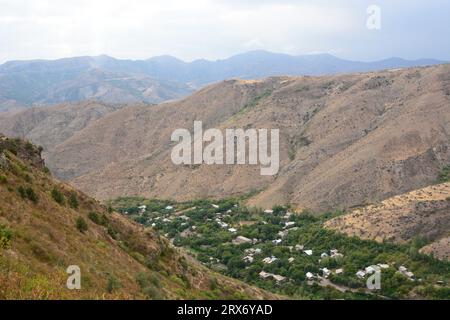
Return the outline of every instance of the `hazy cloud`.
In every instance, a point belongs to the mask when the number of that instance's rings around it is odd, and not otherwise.
[[[448,38],[450,22],[447,16],[450,11],[450,2],[440,0],[422,1],[390,0],[370,1],[351,0],[331,1],[273,0],[240,1],[236,0],[170,0],[158,1],[136,0],[0,0],[0,61],[15,59],[56,58],[67,56],[106,54],[123,58],[147,58],[154,55],[169,54],[188,60],[199,58],[218,59],[250,49],[263,49],[294,54],[317,52],[330,52],[346,58],[368,60],[391,56],[402,56],[407,58],[430,57],[450,59],[450,44]],[[375,2],[382,8],[383,25],[381,31],[369,31],[366,27],[366,8]]]

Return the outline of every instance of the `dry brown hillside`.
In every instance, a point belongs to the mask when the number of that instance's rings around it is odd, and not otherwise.
[[[0,299],[208,299],[277,298],[275,296],[237,281],[213,273],[179,251],[154,232],[136,224],[109,210],[93,199],[65,184],[54,180],[46,170],[40,155],[41,150],[29,143],[16,139],[9,139],[0,135]],[[74,264],[81,268],[81,291],[71,291],[66,288],[67,277],[66,269]]]
[[[449,241],[450,229],[450,183],[435,185],[390,198],[379,203],[355,210],[349,214],[335,218],[325,223],[326,227],[349,235],[381,242],[386,240],[401,243],[409,241],[416,237],[421,237],[434,242],[421,250],[426,253],[433,253],[436,257],[449,259],[450,255],[450,245]]]
[[[180,200],[207,197],[223,197],[259,191],[249,202],[265,208],[277,203],[291,203],[316,210],[344,208],[373,202],[429,185],[435,181],[439,170],[450,161],[450,64],[431,67],[320,77],[278,77],[257,81],[231,80],[207,87],[184,100],[153,106],[130,106],[104,116],[53,148],[45,157],[50,168],[57,176],[70,182],[82,190],[101,199],[127,195],[139,195]],[[280,128],[281,150],[281,169],[276,177],[263,177],[259,175],[259,166],[174,166],[170,160],[171,134],[177,128],[192,128],[194,120],[202,120],[206,128]]]

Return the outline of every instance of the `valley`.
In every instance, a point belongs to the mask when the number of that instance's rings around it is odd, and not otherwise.
[[[183,248],[204,265],[214,270],[272,292],[295,298],[321,299],[440,299],[449,297],[450,262],[437,260],[420,253],[420,248],[426,244],[417,239],[401,245],[386,242],[380,243],[339,234],[323,227],[335,216],[343,216],[342,211],[317,216],[307,212],[295,213],[288,207],[279,206],[264,211],[243,206],[242,199],[232,199],[217,201],[202,200],[179,203],[171,201],[149,200],[142,198],[119,198],[109,203],[125,216],[156,231],[168,239],[177,247]],[[366,281],[376,270],[381,270],[381,290],[367,290]]]

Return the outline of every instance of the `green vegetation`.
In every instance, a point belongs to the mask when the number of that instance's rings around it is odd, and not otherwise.
[[[0,184],[7,184],[8,181],[6,177],[2,175],[0,175]]]
[[[78,217],[76,221],[76,228],[82,233],[86,232],[88,230],[88,226],[86,222],[82,217]]]
[[[418,296],[429,299],[439,299],[449,287],[437,287],[436,283],[450,283],[450,264],[419,253],[419,249],[426,243],[421,239],[417,239],[406,245],[398,245],[364,240],[339,234],[323,228],[323,222],[343,213],[333,212],[318,216],[304,212],[300,214],[289,214],[289,207],[275,206],[271,214],[242,206],[238,200],[230,199],[215,202],[203,200],[181,203],[135,198],[122,198],[111,203],[119,212],[146,226],[150,226],[172,240],[175,246],[182,247],[206,266],[216,271],[270,291],[294,297],[321,299],[381,299],[385,297],[396,299]],[[355,272],[376,264],[385,264],[390,267],[382,270],[382,287],[380,291],[369,291],[366,287],[367,277],[359,279]],[[286,278],[278,282],[271,278],[263,279],[260,275],[261,271],[281,276]],[[331,274],[327,278],[337,289],[323,283],[323,268],[330,270]],[[399,271],[400,266],[405,266],[414,273],[414,278],[410,279]],[[244,237],[248,240],[240,244],[234,241],[239,236]],[[306,273],[312,273],[315,277],[311,282],[306,279]],[[272,257],[277,258],[270,264],[262,260]],[[216,285],[212,279],[210,285],[212,291]],[[313,250],[311,255],[305,254],[304,250]],[[339,254],[332,256],[331,250],[337,250]],[[341,268],[343,272],[336,272]],[[168,210],[167,205],[173,208]],[[249,255],[252,259],[246,260]]]
[[[55,187],[54,187],[51,192],[51,195],[52,197],[55,201],[56,202],[61,205],[64,205],[65,201],[64,195]]]
[[[74,209],[77,209],[79,204],[78,205],[78,201],[77,196],[75,192],[71,192],[69,196],[69,201],[68,199],[69,205],[70,207]]]
[[[119,280],[112,274],[109,274],[108,277],[107,287],[106,289],[108,293],[112,293],[116,290],[120,289],[121,288],[121,284]]]
[[[9,249],[11,244],[12,239],[14,235],[14,232],[6,226],[4,225],[0,225],[0,249]]]
[[[17,188],[18,192],[23,199],[27,199],[35,203],[39,202],[38,201],[38,197],[36,193],[35,193],[33,189],[34,188],[28,187],[25,188],[21,186]]]
[[[249,110],[255,107],[264,99],[272,95],[273,91],[268,89],[262,93],[253,98],[253,99],[244,106],[241,110],[237,112],[237,115],[241,115],[245,113]]]
[[[443,167],[438,176],[438,181],[439,183],[443,183],[450,182],[450,165]]]

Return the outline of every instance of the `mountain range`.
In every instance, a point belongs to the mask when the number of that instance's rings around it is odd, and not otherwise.
[[[112,104],[134,103],[138,102],[155,103],[182,98],[202,87],[209,84],[232,78],[247,79],[258,79],[271,76],[284,75],[296,76],[305,75],[321,75],[354,72],[359,72],[439,64],[443,61],[428,59],[410,61],[398,58],[393,58],[372,62],[362,62],[345,60],[326,54],[294,56],[263,51],[250,51],[220,61],[196,60],[192,62],[185,62],[171,56],[159,56],[144,60],[120,60],[105,55],[93,57],[81,57],[52,60],[11,61],[0,65],[0,111],[4,110],[68,102],[77,102],[90,99]]]
[[[323,211],[347,208],[383,200],[389,197],[427,186],[435,182],[441,169],[450,163],[450,121],[448,109],[450,98],[450,65],[436,66],[330,76],[272,77],[260,80],[230,80],[207,86],[187,98],[157,105],[133,104],[116,109],[96,101],[32,109],[13,114],[0,116],[0,131],[8,135],[26,137],[44,146],[44,156],[53,174],[101,200],[139,195],[146,197],[181,200],[251,195],[247,204],[268,208],[275,204],[292,204],[299,208]],[[204,128],[280,128],[280,171],[275,177],[260,176],[258,166],[175,166],[170,157],[173,144],[170,139],[173,130],[180,128],[191,129],[195,120],[203,121]]]

